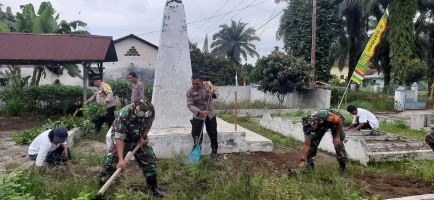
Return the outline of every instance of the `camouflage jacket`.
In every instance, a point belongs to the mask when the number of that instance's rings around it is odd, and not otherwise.
[[[216,99],[218,96],[218,92],[216,88],[209,82],[204,82],[203,85],[202,89],[197,90],[192,87],[187,91],[187,106],[189,109],[193,114],[193,118],[199,119],[201,120],[205,120],[205,116],[199,113],[199,111],[207,109],[208,100],[209,100],[209,104],[208,108],[209,113],[208,118],[211,119],[216,116],[212,102],[212,101],[213,100],[208,98],[212,98]],[[208,91],[213,91],[214,95],[211,97],[209,96]]]
[[[155,111],[153,106],[151,103],[150,109],[145,114],[149,117],[141,118],[137,117],[135,113],[135,108],[134,104],[130,104],[121,109],[119,116],[115,120],[112,125],[112,136],[116,139],[122,139],[128,141],[138,141],[143,134],[146,127],[150,126],[155,118]]]
[[[341,118],[340,116],[329,110],[320,110],[312,115],[312,117],[320,119],[317,130],[314,132],[319,132],[326,131],[330,128],[336,127],[338,123]]]

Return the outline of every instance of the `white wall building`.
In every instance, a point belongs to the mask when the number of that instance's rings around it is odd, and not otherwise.
[[[153,84],[153,79],[158,53],[158,47],[155,45],[143,39],[132,34],[113,41],[114,43],[118,58],[118,62],[111,62],[103,64],[104,69],[103,80],[121,80],[128,81],[128,74],[132,71],[136,72],[140,81],[149,84]],[[76,77],[70,77],[66,70],[64,70],[62,75],[58,75],[45,68],[46,75],[41,76],[40,85],[51,84],[57,79],[64,85],[71,85],[82,86],[83,84],[82,80]],[[33,75],[33,65],[29,65],[27,66],[22,66],[21,72],[22,77],[31,76]],[[91,80],[93,76],[98,75],[97,64],[92,64],[93,71],[97,74],[89,73],[89,80]],[[4,65],[0,67],[0,72],[5,72],[8,68]],[[2,80],[2,76],[0,73],[0,87],[4,85]],[[82,70],[82,64],[77,66]]]

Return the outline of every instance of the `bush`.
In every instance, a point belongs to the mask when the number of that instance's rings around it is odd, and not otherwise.
[[[20,116],[24,113],[26,106],[25,108],[25,104],[23,100],[17,97],[13,97],[13,98],[5,100],[4,112],[6,116]]]
[[[98,119],[97,118],[101,116],[105,116],[107,113],[107,109],[105,109],[103,105],[99,104],[94,102],[95,103],[92,103],[83,108],[81,108],[86,119],[90,121],[94,121]]]
[[[42,126],[37,127],[33,129],[27,130],[13,135],[13,138],[16,143],[17,144],[21,145],[26,144],[30,144],[38,135],[47,130],[55,128],[59,126],[63,126],[69,130],[70,130],[76,127],[80,127],[83,123],[83,119],[77,118],[70,116],[62,118],[60,120],[52,122],[51,120],[46,124]]]
[[[122,106],[124,106],[130,103],[131,99],[132,88],[132,84],[127,82],[119,81],[107,80],[109,81],[104,81],[110,85],[113,91],[114,95]],[[149,98],[150,99],[152,99],[153,86],[152,85],[144,84],[145,90],[145,96]]]
[[[32,86],[24,88],[24,93],[25,99],[29,102],[29,106],[31,110],[37,109],[42,111],[46,114],[51,115],[59,114],[66,115],[68,110],[77,105],[81,105],[83,96],[83,88],[78,86],[54,85],[43,85],[41,86]],[[89,89],[87,91],[88,96],[93,95],[93,91]]]
[[[2,180],[0,180],[0,199],[4,199],[19,200],[21,199],[32,200],[36,199],[35,196],[31,196],[30,194],[26,192],[30,184],[29,181],[29,177],[25,176],[22,171],[17,171],[15,175],[7,176]]]
[[[6,73],[5,77],[8,81],[7,80],[7,85],[4,90],[0,92],[0,100],[4,102],[6,104],[3,108],[3,112],[8,116],[21,116],[24,112],[26,109],[25,103],[23,99],[24,95],[24,89],[28,84],[28,80],[30,77],[21,78],[19,75]]]

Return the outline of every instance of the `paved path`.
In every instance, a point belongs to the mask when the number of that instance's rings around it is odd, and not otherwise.
[[[434,200],[434,194],[426,194],[424,195],[412,196],[399,198],[389,199],[386,200]]]

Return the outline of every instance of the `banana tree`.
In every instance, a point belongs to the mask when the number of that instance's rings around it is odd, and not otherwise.
[[[23,12],[17,13],[16,32],[35,33],[45,33],[68,34],[91,34],[85,30],[76,30],[80,27],[85,27],[88,25],[84,22],[80,21],[67,22],[63,19],[59,24],[57,21],[59,18],[59,14],[55,15],[56,12],[49,1],[40,4],[37,14],[36,15],[34,7],[32,4],[28,4],[21,6]],[[42,75],[45,77],[45,66],[35,66],[32,77],[31,81],[31,85],[39,85],[39,82]],[[69,75],[83,79],[78,66],[74,64],[66,64],[61,66],[61,70],[66,69]]]
[[[12,14],[11,9],[10,7],[7,7],[5,12],[2,11],[2,4],[0,4],[0,32],[13,32],[15,29],[15,23],[16,19],[14,15]]]

